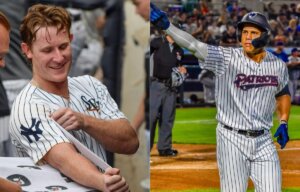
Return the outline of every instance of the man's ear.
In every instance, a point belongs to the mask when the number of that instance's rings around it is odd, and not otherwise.
[[[72,41],[74,36],[72,35],[74,34],[70,34],[70,41]]]
[[[32,53],[30,49],[30,48],[26,43],[22,42],[21,45],[22,52],[26,55],[27,59],[32,59]]]

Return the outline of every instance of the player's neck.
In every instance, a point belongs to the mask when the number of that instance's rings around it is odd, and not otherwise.
[[[43,90],[49,93],[50,93],[61,96],[62,97],[68,100],[69,100],[69,94],[68,83],[67,79],[65,82],[59,83],[50,82],[52,83],[47,82],[39,81],[38,81],[33,78],[30,83],[38,88]]]
[[[257,51],[252,53],[248,53],[244,52],[246,56],[257,63],[260,63],[264,58],[266,54],[266,51],[263,49],[259,49],[261,50],[257,50]]]

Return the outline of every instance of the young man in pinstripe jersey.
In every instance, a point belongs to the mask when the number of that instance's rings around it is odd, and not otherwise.
[[[216,76],[216,105],[218,110],[217,115],[218,124],[217,129],[217,158],[221,183],[221,191],[228,192],[241,192],[247,190],[248,182],[248,178],[251,178],[255,186],[256,191],[265,192],[277,192],[281,191],[281,172],[279,159],[270,131],[272,125],[272,119],[275,109],[278,113],[278,116],[280,120],[280,124],[274,136],[279,138],[277,140],[283,150],[288,141],[287,122],[289,117],[290,105],[290,97],[288,89],[288,74],[286,64],[277,58],[272,54],[264,49],[270,33],[270,27],[265,16],[257,12],[251,12],[245,15],[238,24],[238,37],[242,47],[238,48],[215,46],[210,46],[195,39],[190,35],[180,30],[170,23],[165,13],[159,10],[155,5],[151,4],[151,10],[150,19],[153,24],[166,31],[178,44],[191,50],[203,63],[202,68],[214,72]]]
[[[16,99],[12,109],[10,125],[10,132],[20,156],[30,156],[36,164],[48,163],[73,180],[83,185],[106,192],[111,191],[120,191],[125,192],[129,191],[129,187],[117,168],[107,168],[103,174],[88,159],[81,155],[60,130],[59,126],[66,129],[84,145],[100,157],[106,160],[104,148],[113,152],[125,154],[133,154],[137,149],[139,144],[136,133],[124,115],[119,109],[103,84],[90,76],[85,76],[73,78],[67,77],[71,64],[71,48],[70,43],[73,37],[70,33],[71,19],[66,10],[60,7],[38,4],[31,7],[21,23],[20,30],[22,42],[20,47],[33,67],[33,77],[31,81],[21,92]]]

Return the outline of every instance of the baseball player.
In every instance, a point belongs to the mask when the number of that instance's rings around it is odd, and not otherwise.
[[[31,81],[18,95],[13,105],[10,124],[10,131],[13,141],[16,146],[20,156],[30,156],[36,164],[48,163],[55,168],[78,183],[102,191],[129,191],[129,186],[116,168],[107,168],[103,174],[87,159],[77,152],[75,148],[60,130],[60,126],[66,129],[84,145],[100,157],[106,160],[104,149],[114,152],[126,154],[133,154],[138,149],[138,141],[136,133],[122,112],[120,112],[116,104],[109,94],[105,86],[97,80],[89,76],[84,76],[73,78],[68,77],[72,58],[70,43],[72,39],[70,32],[71,20],[67,11],[60,7],[38,4],[31,7],[24,18],[20,27],[20,32],[22,40],[21,46],[22,50],[32,65],[33,71],[33,77]]]
[[[275,134],[282,150],[289,140],[287,128],[290,106],[290,97],[288,89],[288,72],[284,62],[278,59],[272,54],[264,49],[270,34],[270,27],[265,16],[257,12],[251,12],[245,15],[238,24],[238,38],[242,47],[238,48],[211,46],[196,40],[190,35],[180,30],[170,23],[165,13],[158,9],[155,5],[151,4],[151,12],[150,19],[153,24],[169,33],[178,44],[191,50],[197,58],[204,62],[203,69],[209,70],[214,72],[216,76],[216,94],[217,118],[218,122],[217,129],[217,158],[221,183],[221,191],[228,192],[241,192],[247,190],[248,182],[248,178],[251,178],[255,186],[256,191],[273,192],[281,191],[281,172],[279,159],[270,131],[273,114],[276,108],[280,119],[280,125]]]

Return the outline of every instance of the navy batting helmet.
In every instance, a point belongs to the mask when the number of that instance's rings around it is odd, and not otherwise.
[[[241,40],[241,32],[243,28],[244,24],[253,24],[260,28],[262,31],[262,32],[261,36],[257,38],[252,40],[252,45],[256,48],[260,48],[265,46],[268,42],[270,34],[271,28],[266,17],[262,14],[258,12],[249,12],[251,13],[247,13],[237,25],[238,29],[237,31],[238,35],[237,35],[240,42]]]

